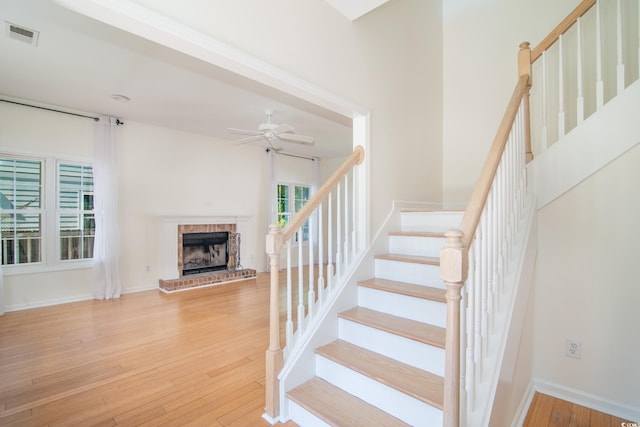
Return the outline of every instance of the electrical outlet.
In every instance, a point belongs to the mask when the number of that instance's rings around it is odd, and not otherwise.
[[[581,343],[582,342],[566,338],[565,353],[565,355],[568,357],[579,359],[581,358]]]

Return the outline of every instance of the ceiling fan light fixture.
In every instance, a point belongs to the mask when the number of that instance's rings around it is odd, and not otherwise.
[[[313,137],[295,134],[295,129],[291,126],[287,124],[280,124],[272,123],[271,118],[275,111],[270,109],[265,109],[265,113],[267,117],[266,123],[258,124],[258,131],[244,129],[228,128],[228,132],[244,135],[250,135],[249,137],[238,140],[233,143],[236,145],[257,141],[264,137],[274,150],[273,142],[283,141],[301,144],[313,145],[315,141]]]

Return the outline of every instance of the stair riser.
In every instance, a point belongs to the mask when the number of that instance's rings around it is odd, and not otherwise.
[[[445,353],[444,349],[435,347],[430,345],[370,327],[344,319],[339,319],[339,336],[342,340],[347,341],[353,344],[397,360],[401,362],[435,374],[440,376],[444,376],[444,367]]]
[[[413,426],[427,426],[442,425],[442,411],[426,403],[412,397],[323,357],[316,355],[316,374],[325,380],[376,407]]]
[[[401,214],[401,231],[445,231],[454,228],[459,228],[464,212],[405,212]]]
[[[424,264],[402,262],[382,259],[375,259],[375,277],[385,279],[444,289],[444,284],[439,275],[439,266]]]
[[[374,289],[360,286],[358,290],[358,306],[371,309],[396,316],[405,318],[442,327],[446,327],[446,305],[443,303]]]
[[[389,253],[410,255],[436,257],[440,257],[440,251],[443,247],[446,239],[444,238],[409,236],[401,236],[393,235],[389,237]]]
[[[326,423],[293,401],[289,399],[289,417],[296,422],[299,426],[308,427],[331,427],[331,425]]]

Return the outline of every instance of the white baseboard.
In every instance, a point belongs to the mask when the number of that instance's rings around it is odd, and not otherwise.
[[[534,378],[533,381],[535,391],[580,405],[633,422],[640,422],[640,407],[634,407],[626,405],[598,396],[539,379]]]
[[[524,423],[536,391],[534,387],[533,382],[530,382],[516,411],[511,427],[522,427]]]
[[[79,295],[71,297],[50,299],[22,304],[13,304],[5,307],[5,312],[19,311],[29,309],[45,307],[63,304],[91,300],[95,297],[91,294],[86,294],[84,295]],[[159,289],[157,285],[151,285],[142,287],[124,290],[123,289],[122,295],[139,292]]]
[[[5,307],[5,312],[10,312],[43,307],[82,301],[90,300],[94,298],[90,293],[86,295],[81,295],[72,297],[43,300],[35,302],[22,304],[15,304],[9,305]]]

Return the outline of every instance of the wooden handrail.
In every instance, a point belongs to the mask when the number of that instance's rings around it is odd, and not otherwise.
[[[320,188],[316,193],[291,220],[283,230],[283,238],[284,242],[288,241],[320,204],[329,194],[333,189],[352,168],[355,165],[361,164],[364,160],[364,148],[361,146],[357,146],[349,157]]]
[[[484,165],[479,179],[475,187],[468,204],[463,217],[460,228],[464,234],[463,239],[464,247],[468,249],[475,233],[478,224],[501,158],[508,140],[509,135],[520,105],[522,98],[528,93],[529,87],[529,77],[525,75],[520,76],[497,132]]]
[[[596,0],[584,0],[553,30],[532,50],[531,59],[531,63],[535,62],[542,54],[546,50],[558,40],[559,36],[563,34],[576,22],[578,18],[584,15],[596,2]]]
[[[274,421],[280,416],[280,396],[278,376],[283,366],[284,359],[280,339],[280,303],[279,282],[280,254],[284,245],[304,223],[324,200],[330,196],[331,192],[349,172],[356,165],[361,164],[364,160],[364,150],[363,146],[357,146],[347,159],[320,188],[316,193],[291,220],[283,230],[277,223],[270,224],[268,233],[266,237],[266,252],[269,256],[270,264],[270,321],[269,346],[266,351],[265,406],[265,414]]]

